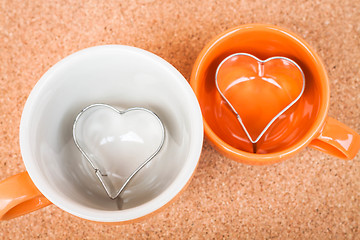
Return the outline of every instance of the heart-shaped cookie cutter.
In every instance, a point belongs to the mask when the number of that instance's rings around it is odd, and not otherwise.
[[[215,77],[215,83],[217,90],[222,98],[223,98],[228,105],[236,116],[247,137],[253,145],[253,150],[256,154],[256,144],[262,137],[269,128],[279,117],[296,103],[300,99],[304,92],[305,88],[305,76],[302,70],[298,64],[294,61],[286,57],[278,56],[271,57],[265,60],[262,60],[251,54],[247,53],[235,53],[225,58],[218,66],[216,70]],[[251,137],[240,116],[236,110],[221,90],[218,83],[218,74],[223,64],[231,59],[236,56],[246,56],[250,57],[254,59],[263,65],[267,62],[272,60],[279,59],[284,60],[293,64],[300,72],[302,76],[302,88],[298,96],[272,118],[254,141],[252,137]]]
[[[157,114],[150,110],[142,107],[129,108],[125,110],[121,111],[114,107],[110,105],[101,103],[96,103],[98,104],[93,104],[86,107],[78,114],[73,124],[73,138],[76,146],[94,170],[97,177],[101,183],[106,192],[110,199],[116,200],[128,184],[138,172],[154,158],[160,151],[164,144],[165,138],[165,129],[163,124]],[[134,170],[126,180],[118,191],[113,195],[105,182],[103,178],[108,174],[102,173],[96,162],[92,161],[90,157],[79,144],[77,136],[76,131],[79,120],[84,113],[89,110],[96,107],[101,107],[108,108],[121,115],[122,115],[128,112],[135,111],[144,111],[151,114],[158,122],[161,127],[161,140],[159,145],[155,151],[141,164]]]

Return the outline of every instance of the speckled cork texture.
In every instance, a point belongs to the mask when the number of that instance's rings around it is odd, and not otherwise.
[[[21,157],[19,145],[19,126],[21,113],[28,95],[33,87],[47,69],[66,56],[83,48],[105,44],[122,44],[134,46],[153,52],[171,63],[188,79],[197,55],[209,40],[226,29],[245,23],[269,23],[284,27],[301,36],[314,48],[323,60],[329,76],[331,90],[329,114],[360,133],[360,1],[349,0],[273,1],[248,0],[238,1],[227,0],[217,1],[154,1],[148,0],[126,1],[37,1],[1,0],[0,8],[0,180],[25,170]],[[249,166],[238,163],[222,156],[205,140],[198,168],[189,186],[178,199],[158,214],[137,223],[118,226],[110,226],[89,222],[70,215],[53,205],[13,220],[0,222],[0,239],[228,239],[360,239],[360,153],[351,161],[344,161],[309,148],[281,163],[268,166]]]

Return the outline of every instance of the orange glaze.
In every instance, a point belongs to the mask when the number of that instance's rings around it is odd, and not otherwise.
[[[360,148],[359,135],[353,130],[349,130],[352,140],[348,142],[349,147],[340,154],[333,154],[339,146],[335,137],[329,144],[331,137],[327,137],[328,142],[324,144],[324,138],[319,138],[326,123],[329,100],[329,84],[327,74],[321,60],[315,52],[304,40],[292,33],[282,28],[270,25],[258,24],[249,24],[240,26],[229,30],[216,37],[206,45],[199,55],[194,65],[190,80],[191,85],[199,101],[203,114],[205,134],[215,147],[223,154],[239,162],[256,165],[270,164],[281,161],[292,156],[311,143],[311,146],[339,157],[347,159],[354,157]],[[305,90],[300,100],[274,122],[257,144],[257,154],[253,154],[253,146],[242,129],[235,115],[226,102],[217,91],[215,83],[215,75],[218,65],[227,57],[236,53],[249,53],[262,60],[277,56],[286,57],[296,62],[304,72],[305,78]],[[240,111],[251,114],[242,116],[246,124],[255,135],[264,124],[263,122],[255,124],[256,115],[265,122],[276,109],[281,108],[276,102],[264,107],[264,100],[270,97],[254,92],[255,96],[250,99],[236,93],[239,89],[233,92],[227,91],[228,96],[238,105],[237,109],[246,108]],[[343,136],[344,128],[333,125],[332,130],[326,132],[341,132],[333,136]],[[251,106],[261,106],[261,111],[252,112],[246,107]],[[281,77],[280,72],[274,71],[274,75]]]

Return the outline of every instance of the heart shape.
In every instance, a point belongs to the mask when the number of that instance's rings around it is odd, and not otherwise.
[[[110,198],[115,199],[121,194],[127,185],[136,174],[156,156],[164,144],[165,134],[165,129],[159,117],[153,112],[145,108],[131,108],[121,111],[107,104],[93,104],[83,109],[76,117],[73,127],[73,136],[75,144],[94,170],[96,175]]]
[[[215,80],[216,87],[221,96],[233,111],[251,143],[255,144],[259,141],[266,131],[279,117],[299,100],[303,93],[305,88],[305,76],[298,64],[289,58],[277,56],[262,60],[248,53],[237,53],[229,56],[220,63],[216,71]]]

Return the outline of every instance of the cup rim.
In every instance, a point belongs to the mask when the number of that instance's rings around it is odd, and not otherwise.
[[[199,161],[203,142],[203,122],[200,107],[195,95],[187,81],[181,73],[172,65],[162,58],[148,51],[136,47],[121,45],[100,45],[83,49],[69,55],[64,58],[47,70],[36,84],[30,93],[24,107],[20,122],[19,139],[21,152],[25,166],[34,184],[45,197],[55,205],[65,211],[83,219],[97,222],[122,223],[132,222],[143,218],[161,210],[176,198],[185,189],[192,177],[195,171]],[[36,161],[31,154],[32,151],[27,137],[31,134],[29,122],[34,112],[36,107],[34,103],[36,99],[40,98],[45,84],[50,79],[53,74],[71,59],[90,54],[95,51],[110,50],[129,51],[150,59],[160,66],[166,68],[173,77],[173,80],[178,82],[179,85],[183,87],[185,93],[188,95],[189,101],[193,103],[189,108],[189,115],[192,119],[191,126],[189,131],[193,140],[190,145],[188,157],[189,161],[185,164],[171,184],[160,194],[150,201],[135,207],[129,209],[113,211],[94,209],[70,202],[65,201],[57,194],[55,190],[50,188],[50,184],[46,183],[46,179],[39,173],[40,169]],[[87,211],[92,211],[88,215]]]
[[[325,122],[329,106],[329,100],[330,98],[328,78],[324,65],[318,55],[314,50],[304,39],[292,32],[284,28],[268,24],[244,24],[227,30],[219,34],[207,43],[198,56],[193,67],[190,79],[190,84],[199,99],[198,90],[202,86],[199,86],[198,75],[203,68],[202,62],[210,55],[210,50],[239,31],[252,31],[250,30],[264,31],[279,32],[291,40],[296,42],[304,47],[304,49],[310,53],[316,63],[316,67],[322,76],[321,79],[322,90],[323,102],[320,106],[318,116],[313,125],[305,135],[295,144],[284,150],[274,153],[258,154],[246,152],[235,148],[223,140],[211,129],[204,116],[203,117],[205,135],[221,152],[236,161],[254,165],[259,165],[270,164],[282,161],[284,158],[288,158],[294,155],[309,144],[313,139],[317,137]]]

